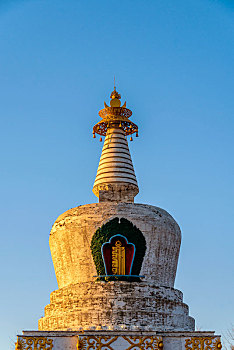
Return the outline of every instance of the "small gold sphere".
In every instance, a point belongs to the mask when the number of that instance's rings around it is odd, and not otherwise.
[[[222,348],[222,345],[220,341],[217,345],[217,348],[220,349]]]
[[[158,346],[161,350],[163,347],[163,342],[161,341],[158,343]]]
[[[121,101],[119,99],[115,98],[110,101],[110,106],[113,107],[120,107],[121,105]]]

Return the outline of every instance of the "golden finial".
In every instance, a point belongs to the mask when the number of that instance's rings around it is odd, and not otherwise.
[[[110,97],[111,99],[110,103],[111,107],[120,107],[121,103],[120,98],[121,100],[121,95],[116,91],[115,82],[115,77],[114,80],[114,89],[111,94]]]
[[[121,99],[121,95],[116,91],[116,87],[114,85],[114,90],[112,92],[110,96],[111,99]]]
[[[108,129],[113,126],[117,126],[123,130],[126,136],[136,133],[136,137],[138,137],[138,126],[129,119],[132,115],[132,111],[126,108],[126,101],[121,107],[121,95],[116,91],[115,80],[114,76],[114,89],[110,96],[111,99],[110,104],[110,108],[104,101],[104,107],[106,107],[99,112],[99,116],[103,119],[93,127],[93,139],[97,134],[105,136]],[[130,140],[132,142],[132,136]]]
[[[114,89],[111,94],[110,97],[113,100],[119,100],[121,99],[121,95],[116,91],[115,80],[115,75],[114,78]],[[110,102],[110,103],[112,107],[120,107],[120,103],[121,105],[120,101],[116,102],[118,101],[114,101],[118,104],[118,106],[112,105],[113,101]]]

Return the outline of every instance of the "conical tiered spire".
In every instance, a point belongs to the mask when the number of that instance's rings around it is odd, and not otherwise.
[[[139,191],[137,182],[127,142],[126,136],[135,133],[138,137],[138,129],[137,125],[131,122],[128,118],[133,114],[130,110],[126,108],[126,101],[121,108],[120,95],[114,86],[114,90],[111,94],[110,108],[104,101],[105,108],[100,111],[99,114],[103,119],[93,127],[93,137],[96,138],[95,134],[106,136],[93,189],[94,194],[99,197],[99,201],[132,202]],[[132,141],[132,135],[130,139]]]

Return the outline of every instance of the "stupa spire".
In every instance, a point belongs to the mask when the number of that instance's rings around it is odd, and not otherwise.
[[[93,127],[93,137],[96,138],[96,134],[101,135],[100,140],[102,142],[102,136],[105,136],[105,140],[93,189],[94,194],[98,197],[100,202],[104,201],[127,202],[134,202],[134,198],[139,191],[137,182],[128,145],[126,136],[136,133],[136,137],[138,137],[138,126],[128,119],[132,116],[132,111],[126,108],[126,101],[121,107],[121,95],[116,91],[115,82],[114,85],[114,89],[111,93],[110,98],[111,98],[109,107],[104,101],[104,106],[105,108],[99,111],[99,116],[103,119]],[[133,140],[132,135],[129,141]]]

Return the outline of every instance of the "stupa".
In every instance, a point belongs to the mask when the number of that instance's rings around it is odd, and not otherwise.
[[[151,205],[134,203],[134,199],[139,191],[138,185],[127,141],[127,136],[138,135],[138,126],[130,120],[132,113],[126,106],[126,102],[121,106],[121,97],[115,88],[111,95],[110,107],[104,102],[105,108],[98,112],[102,120],[93,127],[93,138],[99,135],[105,139],[94,185],[93,192],[100,199],[98,203],[83,205],[69,210],[58,217],[51,230],[49,240],[52,258],[59,289],[50,294],[50,303],[45,308],[45,315],[39,321],[39,331],[25,331],[17,337],[16,349],[40,350],[45,349],[62,350],[91,349],[128,350],[132,349],[177,350],[221,350],[220,336],[215,335],[213,331],[203,332],[195,331],[195,321],[189,314],[189,308],[183,301],[183,293],[174,288],[174,284],[181,241],[181,230],[171,215],[162,209]]]

